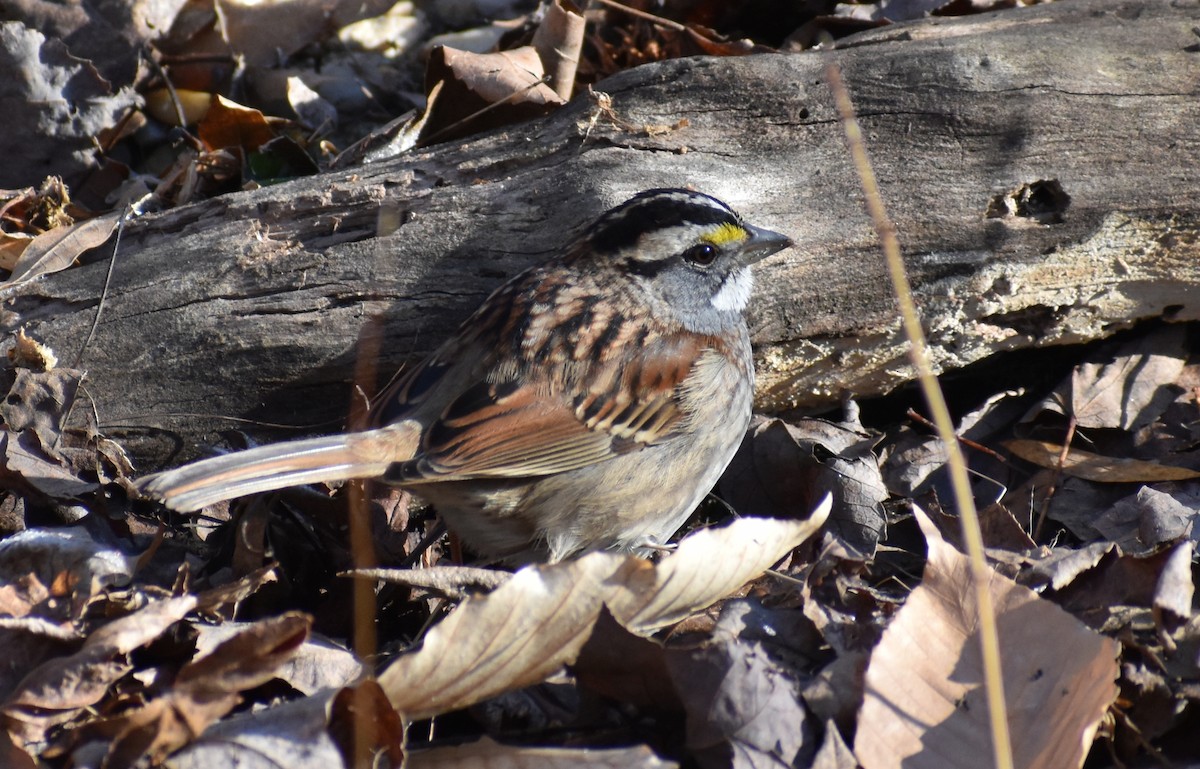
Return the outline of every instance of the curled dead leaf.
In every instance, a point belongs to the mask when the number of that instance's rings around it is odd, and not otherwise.
[[[536,51],[548,78],[548,84],[564,103],[573,96],[575,77],[583,45],[585,25],[584,16],[572,7],[567,7],[562,0],[554,0],[546,10],[545,16],[535,32],[531,44]]]

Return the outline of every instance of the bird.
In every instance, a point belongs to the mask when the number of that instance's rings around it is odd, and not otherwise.
[[[792,245],[788,237],[750,224],[718,198],[685,188],[646,190],[599,216],[581,235],[546,262],[523,271],[494,291],[448,340],[384,391],[374,406],[369,430],[271,444],[216,456],[142,478],[137,485],[143,495],[184,513],[244,495],[310,483],[372,478],[403,487],[433,506],[449,529],[476,555],[507,563],[556,562],[594,549],[647,554],[668,542],[708,493],[738,449],[751,417],[754,382],[753,356],[745,314],[753,289],[753,264]]]

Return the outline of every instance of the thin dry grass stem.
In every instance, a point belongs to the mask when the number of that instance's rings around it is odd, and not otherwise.
[[[367,321],[359,335],[353,382],[356,395],[364,393],[368,396],[351,398],[348,426],[351,431],[368,429],[370,396],[376,376],[376,363],[380,354],[382,327],[379,317],[375,316]],[[348,485],[348,518],[351,555],[356,569],[368,569],[377,567],[377,558],[370,528],[369,501],[364,480],[351,480]],[[352,580],[354,631],[354,651],[358,658],[368,664],[377,651],[375,582],[370,580]],[[366,687],[358,687],[355,691],[356,702],[354,708],[353,767],[372,767],[372,746],[376,744],[375,721],[369,716],[373,704]]]
[[[980,640],[991,731],[994,764],[997,769],[1013,769],[1011,741],[1007,719],[996,618],[989,588],[991,571],[986,563],[981,531],[970,487],[966,464],[946,402],[929,363],[926,343],[901,256],[895,228],[887,216],[851,101],[836,64],[831,61],[826,68],[826,76],[843,125],[849,151],[860,178],[868,210],[885,256],[901,313],[903,326],[911,345],[911,360],[918,373],[921,388],[945,448],[955,500],[962,522],[963,534],[970,563],[979,615]]]
[[[132,212],[128,207],[118,221],[116,229],[112,254],[110,258],[101,292],[89,331],[76,355],[72,367],[79,370],[88,347],[92,341],[99,324],[109,290],[120,245],[124,224]],[[70,403],[61,422],[64,428],[68,425],[73,414],[78,398],[78,393]],[[53,450],[58,450],[65,429],[56,434]],[[81,390],[86,374],[86,370],[81,377],[79,386]],[[98,418],[96,424],[99,424]]]

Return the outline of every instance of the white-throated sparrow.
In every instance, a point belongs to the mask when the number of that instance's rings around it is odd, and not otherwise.
[[[246,494],[312,482],[376,476],[409,489],[434,505],[451,530],[479,554],[520,561],[542,558],[558,560],[580,551],[604,548],[629,550],[666,541],[683,523],[731,460],[750,419],[754,369],[744,313],[752,289],[751,264],[790,245],[787,237],[749,225],[717,198],[681,189],[647,190],[601,216],[564,254],[514,277],[491,295],[449,340],[384,394],[375,410],[373,430],[287,442],[207,459],[140,480],[142,492],[184,512]]]

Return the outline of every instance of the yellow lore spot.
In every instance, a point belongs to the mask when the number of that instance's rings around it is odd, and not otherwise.
[[[741,227],[730,223],[723,223],[713,230],[701,236],[701,240],[717,246],[721,246],[732,242],[745,240],[749,238],[749,233]]]

